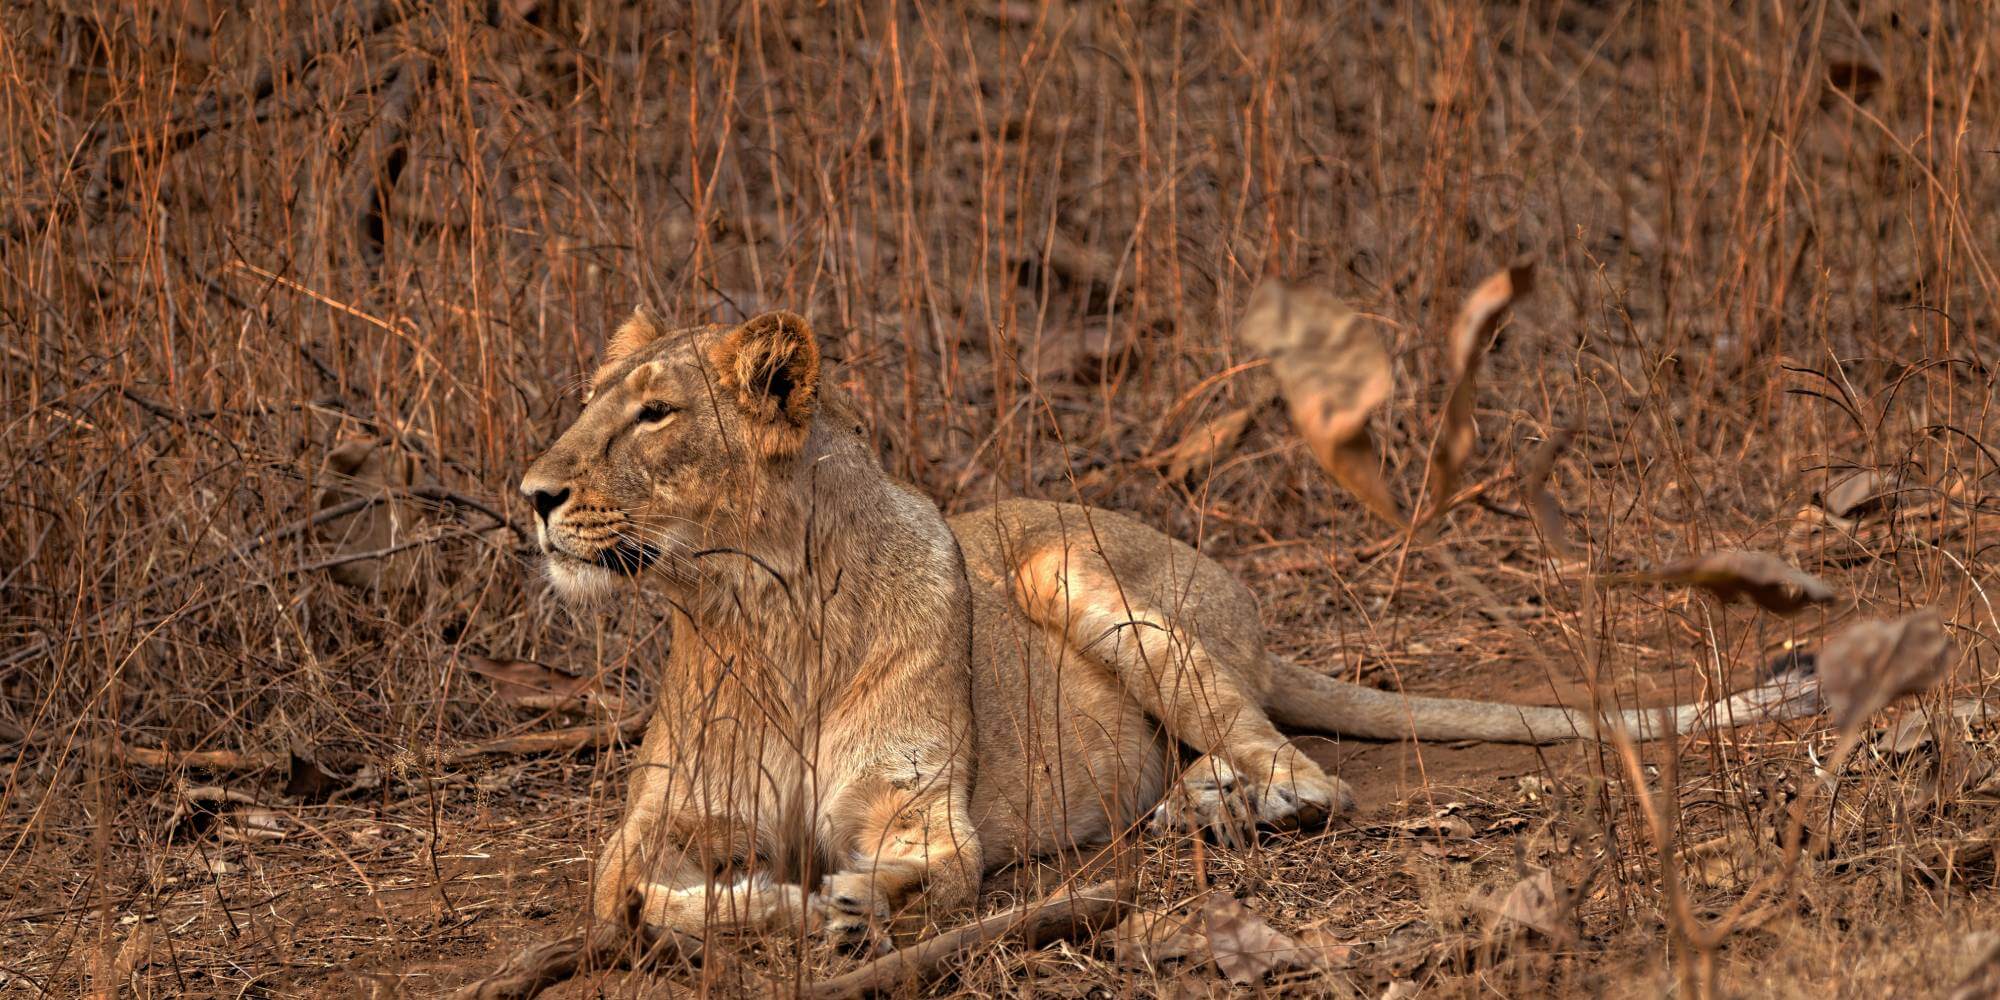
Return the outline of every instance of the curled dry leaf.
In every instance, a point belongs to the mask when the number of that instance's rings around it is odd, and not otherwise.
[[[296,798],[312,804],[322,803],[348,787],[353,780],[322,765],[300,749],[294,747],[289,756],[289,770],[284,795],[289,798]]]
[[[603,686],[595,677],[574,675],[536,662],[522,660],[504,661],[469,654],[465,659],[469,669],[490,681],[494,696],[502,702],[516,707],[540,711],[569,711],[593,709],[614,715],[624,712],[623,698]]]
[[[1841,91],[1846,93],[1857,103],[1867,101],[1879,87],[1883,79],[1882,71],[1872,63],[1862,59],[1831,59],[1826,64],[1826,84],[1830,91]]]
[[[1390,356],[1371,326],[1329,293],[1273,282],[1262,286],[1253,297],[1239,332],[1245,344],[1271,358],[1273,371],[1295,425],[1323,468],[1373,512],[1398,527],[1406,521],[1381,472],[1381,463],[1368,428],[1369,414],[1389,396],[1394,384]]]
[[[1853,625],[1827,641],[1817,656],[1822,693],[1838,727],[1845,731],[1855,731],[1868,717],[1901,696],[1919,693],[1942,681],[1947,667],[1949,644],[1941,618],[1935,609],[1925,608],[1892,622],[1866,621]]]
[[[1235,443],[1249,425],[1256,409],[1251,406],[1245,406],[1228,411],[1190,430],[1179,442],[1148,457],[1147,463],[1164,468],[1168,478],[1179,481],[1193,473],[1209,471]]]
[[[1540,869],[1518,881],[1504,893],[1493,891],[1474,894],[1471,901],[1475,906],[1493,913],[1501,918],[1538,931],[1557,944],[1573,943],[1578,937],[1573,912],[1568,902],[1567,893],[1557,890],[1550,870]]]
[[[1557,457],[1568,445],[1574,434],[1574,426],[1565,426],[1537,447],[1521,472],[1521,486],[1523,502],[1543,540],[1559,556],[1570,560],[1578,557],[1583,553],[1570,538],[1566,518],[1560,505],[1547,490],[1547,482]]]
[[[1454,378],[1431,459],[1433,486],[1427,491],[1432,509],[1439,514],[1457,491],[1465,461],[1469,458],[1477,435],[1473,412],[1477,374],[1486,349],[1502,316],[1516,301],[1533,290],[1533,262],[1523,260],[1487,277],[1462,304],[1447,343]]]
[[[1768,611],[1788,616],[1809,605],[1830,602],[1836,594],[1828,584],[1767,553],[1739,550],[1724,550],[1678,561],[1656,570],[1627,577],[1612,578],[1612,582],[1624,582],[1629,579],[1701,587],[1725,604],[1745,599]]]

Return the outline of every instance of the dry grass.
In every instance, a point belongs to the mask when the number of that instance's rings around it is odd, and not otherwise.
[[[471,652],[556,662],[642,694],[662,641],[651,609],[575,618],[551,602],[498,517],[526,521],[510,484],[577,407],[573,388],[606,330],[639,300],[692,320],[785,305],[812,316],[891,467],[955,510],[1014,492],[1129,508],[1237,566],[1261,593],[1277,645],[1372,683],[1536,700],[1598,688],[1657,701],[1690,696],[1853,619],[1936,605],[1953,634],[1952,696],[1984,696],[1994,681],[2000,441],[1993,389],[2000,219],[2000,12],[1991,3],[1438,3],[956,6],[625,4],[595,0],[223,3],[50,0],[0,11],[0,633],[0,867],[0,994],[435,993],[484,968],[493,952],[567,927],[618,795],[620,753],[453,761],[467,743],[574,722],[510,708],[465,663]],[[1288,974],[1265,989],[1374,995],[1404,979],[1431,995],[1724,993],[1865,996],[1941,992],[1967,972],[1996,922],[1992,726],[1942,727],[1928,746],[1854,761],[1796,887],[1753,914],[1723,917],[1774,859],[1773,822],[1830,742],[1809,726],[1687,741],[1645,753],[1673,849],[1659,852],[1617,759],[1594,748],[1323,747],[1368,800],[1360,829],[1235,852],[1151,843],[1132,856],[1150,906],[1186,900],[1201,883],[1244,892],[1283,929],[1320,925],[1357,948],[1340,973]],[[1465,480],[1487,492],[1406,548],[1326,479],[1272,405],[1212,467],[1170,480],[1145,460],[1204,419],[1270,396],[1232,330],[1252,287],[1269,275],[1310,279],[1379,320],[1401,378],[1375,429],[1393,484],[1418,483],[1445,391],[1443,331],[1478,278],[1523,253],[1539,259],[1539,285],[1487,360],[1475,406],[1483,437]],[[1646,587],[1582,597],[1585,577],[1725,546],[1781,552],[1840,587],[1839,602],[1781,621]],[[1125,969],[1103,949],[989,950],[946,987],[1021,995],[1182,995],[1226,988],[1208,971]],[[1495,929],[1469,898],[1532,863],[1579,890],[1573,943]],[[319,502],[379,492],[376,474],[327,461],[357,440],[410,464],[394,527],[356,518],[298,530]],[[1574,426],[1549,484],[1588,560],[1550,561],[1515,487],[1539,440]],[[1849,466],[1893,476],[1898,502],[1845,528],[1794,519]],[[284,839],[255,841],[182,808],[199,786],[225,786],[272,807]],[[290,752],[371,770],[372,787],[285,792]],[[1441,843],[1393,827],[1453,804],[1474,835]],[[144,748],[230,753],[262,768],[154,766]],[[771,942],[752,957],[781,973],[842,966]],[[394,548],[368,588],[351,581],[355,547]],[[608,973],[571,990],[630,993],[663,981]]]

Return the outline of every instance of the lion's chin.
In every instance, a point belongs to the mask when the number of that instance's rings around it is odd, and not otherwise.
[[[550,552],[545,559],[545,572],[553,588],[560,597],[571,602],[587,602],[606,596],[630,578],[595,563],[585,561],[557,552]]]

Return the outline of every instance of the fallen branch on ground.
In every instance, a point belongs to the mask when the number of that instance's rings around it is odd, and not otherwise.
[[[136,747],[115,739],[108,739],[103,742],[107,757],[135,765],[164,769],[199,768],[213,771],[244,772],[274,768],[287,764],[288,758],[282,755],[228,750],[189,751],[177,752],[156,748]]]
[[[613,721],[503,737],[472,744],[441,754],[439,759],[446,764],[461,764],[488,756],[536,754],[605,747],[640,733],[651,714],[649,710],[633,713]],[[180,751],[134,746],[114,738],[101,742],[107,757],[137,766],[165,769],[196,768],[221,772],[249,772],[285,766],[291,761],[288,755],[248,751],[224,750]],[[319,761],[325,765],[346,768],[368,763],[364,758],[339,757]]]
[[[491,755],[540,753],[593,747],[602,748],[640,733],[650,715],[649,710],[626,715],[616,721],[570,727],[495,739],[459,749],[443,756],[444,762],[456,764]]]
[[[1128,880],[1111,880],[1079,889],[1063,889],[1042,899],[1005,910],[874,959],[852,971],[802,988],[798,995],[809,1000],[847,1000],[929,981],[947,972],[950,964],[965,953],[1004,940],[1015,939],[1032,948],[1055,941],[1085,937],[1116,924],[1132,907],[1134,884]]]

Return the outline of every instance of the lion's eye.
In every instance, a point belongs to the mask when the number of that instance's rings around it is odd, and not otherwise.
[[[636,422],[642,425],[649,425],[661,423],[677,412],[678,408],[668,403],[661,401],[652,401],[643,405],[637,413]]]

